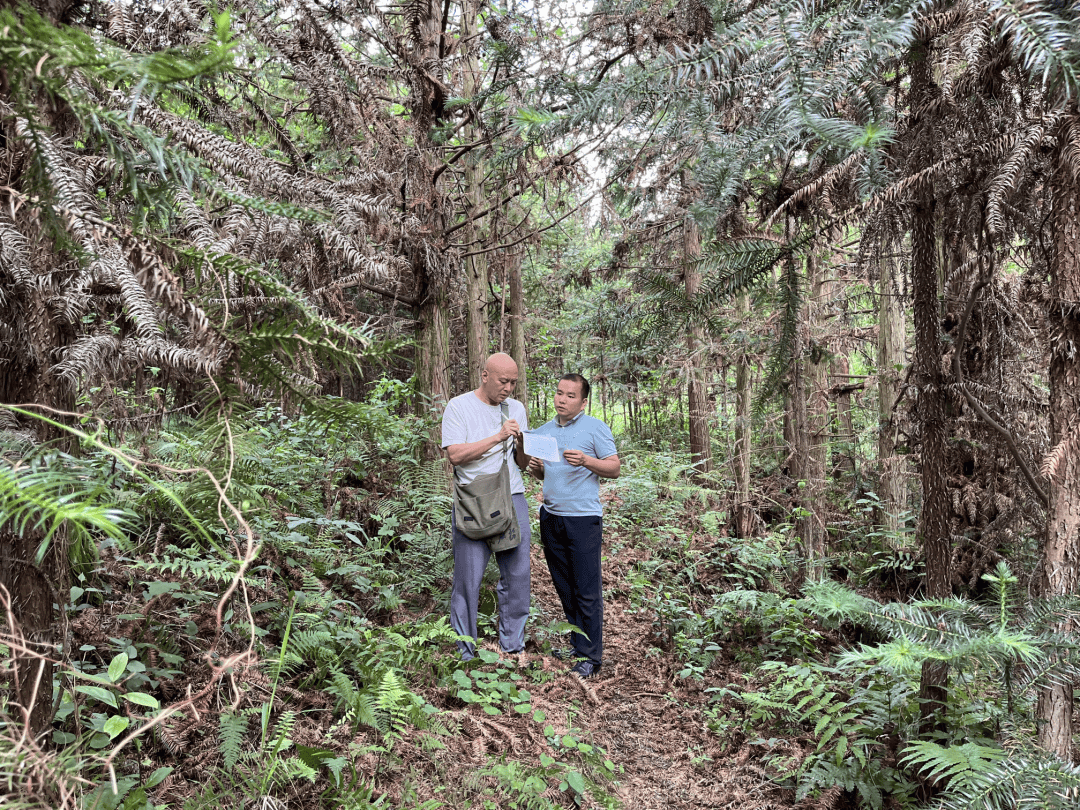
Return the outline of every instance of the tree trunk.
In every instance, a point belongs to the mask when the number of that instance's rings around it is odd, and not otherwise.
[[[487,254],[480,253],[466,259],[464,265],[466,280],[466,348],[469,388],[474,390],[480,386],[482,366],[487,356],[488,338],[488,269]],[[467,43],[466,57],[463,61],[463,94],[466,99],[473,99],[480,88],[481,70],[474,40],[478,33],[477,20],[480,4],[478,0],[465,0],[462,4],[461,41]],[[468,155],[465,164],[465,192],[469,201],[468,211],[469,223],[466,229],[466,242],[471,250],[477,250],[482,242],[480,231],[472,221],[472,215],[486,204],[483,189],[484,168],[481,159]],[[479,128],[471,124],[464,128],[463,140],[468,144],[478,140],[481,134]]]
[[[809,294],[806,310],[810,344],[807,360],[805,421],[806,435],[806,464],[803,472],[806,515],[802,536],[808,559],[808,572],[813,579],[820,579],[824,572],[821,562],[826,553],[825,532],[827,434],[829,419],[828,376],[829,362],[824,340],[823,311],[827,285],[827,266],[811,253],[806,262]]]
[[[482,368],[487,356],[488,334],[489,327],[487,313],[488,266],[486,255],[476,255],[465,260],[464,269],[466,280],[466,352],[468,372],[468,385],[471,391],[480,387]],[[470,190],[469,196],[473,201],[472,206],[477,208],[480,197],[479,183],[475,180],[472,169],[466,169],[466,184],[477,182],[477,187]],[[476,239],[476,229],[470,224],[466,229],[468,243],[474,243]]]
[[[524,318],[525,312],[521,272],[522,264],[522,252],[515,251],[507,257],[508,265],[510,317],[511,329],[510,354],[518,365],[519,371],[518,382],[513,396],[523,403],[527,403],[527,351],[524,327]]]
[[[1049,408],[1051,444],[1053,448],[1043,468],[1049,472],[1047,521],[1041,556],[1040,593],[1047,597],[1076,594],[1080,577],[1080,356],[1075,349],[1080,343],[1080,185],[1061,154],[1052,182],[1054,248],[1051,266],[1051,301],[1049,319],[1053,326],[1049,376],[1050,389]],[[1039,745],[1066,761],[1071,761],[1073,683],[1057,683],[1039,691],[1037,709]],[[1074,632],[1076,627],[1070,624],[1057,629]]]
[[[686,338],[687,346],[687,391],[689,426],[689,442],[695,480],[702,482],[713,469],[711,449],[710,422],[710,410],[708,405],[707,384],[703,359],[699,354],[704,345],[704,331],[701,326],[694,324],[689,327]],[[684,273],[685,292],[688,300],[692,301],[701,285],[701,273],[696,263],[701,254],[700,233],[696,222],[687,214],[683,222]]]
[[[919,531],[926,559],[926,596],[932,599],[951,595],[950,579],[951,548],[948,524],[949,504],[946,473],[947,451],[946,418],[946,395],[941,369],[940,311],[938,295],[933,187],[925,180],[914,191],[912,223],[912,272],[915,330],[915,374],[918,391],[917,416],[920,429],[920,465],[922,500]],[[942,726],[947,695],[947,667],[938,661],[923,664],[920,690],[922,730],[925,734]],[[911,81],[911,110],[921,110],[934,96],[928,45],[913,46],[910,59]],[[918,171],[932,164],[934,145],[929,127],[923,125],[916,146],[913,170]]]
[[[835,414],[834,445],[839,456],[835,463],[838,477],[846,476],[850,479],[854,478],[856,471],[856,462],[854,424],[852,405],[852,389],[849,375],[850,367],[848,357],[842,354],[838,354],[829,362],[835,391]]]
[[[750,537],[753,531],[753,511],[750,502],[751,401],[750,367],[748,359],[744,351],[738,359],[736,366],[736,403],[734,469],[736,493],[735,516],[736,535],[741,538]],[[745,293],[739,296],[737,307],[740,320],[744,326],[749,314],[749,296]]]
[[[880,470],[878,524],[890,539],[897,537],[900,529],[900,515],[905,510],[907,501],[904,456],[897,455],[896,448],[899,435],[898,422],[893,412],[899,393],[905,359],[906,330],[903,307],[895,274],[896,264],[890,259],[882,257],[879,261],[879,328],[877,352],[878,391],[879,395],[878,461]]]
[[[424,415],[431,408],[441,408],[449,398],[449,292],[452,267],[438,246],[444,241],[445,223],[431,157],[427,158],[409,182],[417,186],[409,191],[416,200],[426,201],[416,206],[415,215],[428,226],[431,241],[426,250],[418,247],[411,258],[414,273],[419,282],[417,322],[417,347],[416,374],[419,412]],[[421,155],[435,155],[431,134],[443,114],[443,86],[431,77],[441,55],[442,28],[441,4],[434,0],[424,0],[420,5],[421,15],[409,57],[420,91],[414,94],[412,111],[420,134]],[[431,459],[440,457],[438,425],[435,425],[424,449],[424,456]]]

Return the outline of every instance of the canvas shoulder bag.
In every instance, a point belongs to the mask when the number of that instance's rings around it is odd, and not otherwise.
[[[510,472],[507,458],[509,451],[501,452],[502,463],[498,472],[478,476],[468,484],[459,483],[455,474],[453,484],[453,502],[456,528],[465,536],[471,539],[486,541],[492,551],[502,551],[514,548],[520,544],[520,533],[510,488]],[[502,403],[502,422],[508,419],[508,406]]]

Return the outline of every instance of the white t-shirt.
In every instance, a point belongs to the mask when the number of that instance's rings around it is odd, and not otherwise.
[[[473,390],[450,399],[442,417],[442,449],[451,445],[475,442],[498,433],[502,425],[501,406],[488,404],[480,399]],[[502,463],[502,453],[506,457],[509,465],[511,493],[524,493],[525,489],[521,474],[511,451],[512,442],[507,441],[495,445],[478,459],[456,466],[455,470],[459,483],[468,484],[478,476],[484,474],[497,473]],[[509,419],[516,420],[523,431],[528,429],[526,413],[523,404],[516,399],[508,398]]]

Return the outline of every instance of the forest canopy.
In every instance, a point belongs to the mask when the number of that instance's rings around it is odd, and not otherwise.
[[[298,0],[286,3],[117,0],[0,0],[0,781],[11,807],[113,810],[356,807],[1076,808],[1080,789],[1074,715],[1080,575],[1080,4],[1066,0],[604,0],[534,4],[480,0]],[[591,380],[588,411],[611,427],[624,468],[603,490],[605,634],[612,640],[603,679],[576,682],[551,655],[568,629],[535,541],[526,651],[512,658],[497,651],[492,565],[482,594],[478,659],[460,662],[450,624],[450,467],[440,448],[439,421],[449,398],[479,388],[486,357],[505,351],[520,370],[514,394],[535,427],[553,417],[556,382],[569,371]],[[533,519],[541,481],[527,481]]]

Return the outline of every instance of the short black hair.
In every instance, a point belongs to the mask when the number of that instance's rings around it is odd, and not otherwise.
[[[582,397],[583,400],[588,399],[591,389],[589,381],[582,375],[577,373],[565,373],[560,379],[560,381],[572,381],[580,384]]]

